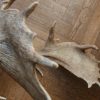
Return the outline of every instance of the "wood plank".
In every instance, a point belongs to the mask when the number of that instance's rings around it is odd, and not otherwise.
[[[86,33],[84,33],[85,37],[84,35],[85,38],[83,40],[84,43],[88,43],[95,44],[96,41],[99,41],[100,37],[99,39],[97,39],[99,35],[100,31],[100,13],[97,12],[100,12],[100,3],[99,1],[98,6],[95,10],[93,14],[93,17],[91,17],[91,20],[89,25],[88,25]]]
[[[87,27],[89,26],[91,19],[94,13],[93,13],[95,10],[99,2],[99,0],[86,0],[82,10],[78,18],[74,27],[73,28],[71,34],[70,32],[70,36],[73,40],[77,41],[82,42],[85,37],[84,36],[85,32],[87,31]]]

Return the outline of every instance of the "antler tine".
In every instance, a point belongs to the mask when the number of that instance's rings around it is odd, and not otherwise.
[[[15,0],[7,0],[3,1],[3,3],[1,7],[2,10],[8,9],[13,3]]]
[[[99,48],[95,45],[87,44],[81,45],[77,44],[76,47],[80,48],[81,50],[85,50],[90,49],[99,50]]]
[[[59,66],[57,63],[43,56],[42,56],[36,52],[35,51],[35,55],[33,59],[33,62],[35,62],[41,65],[44,65],[49,67],[58,68]],[[35,58],[35,59],[34,60],[34,58]]]
[[[8,100],[4,97],[0,96],[0,100]]]
[[[54,41],[54,34],[56,23],[56,21],[54,21],[49,31],[49,38],[47,39],[51,39],[49,40]]]
[[[23,16],[28,17],[35,9],[39,3],[40,2],[36,1],[32,3],[29,7],[25,9],[22,13]]]
[[[51,27],[49,31],[49,35],[45,46],[47,46],[45,47],[52,45],[50,44],[54,44],[54,34],[56,23],[56,22],[55,20]]]

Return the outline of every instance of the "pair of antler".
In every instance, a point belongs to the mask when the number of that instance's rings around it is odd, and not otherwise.
[[[87,82],[89,87],[95,83],[100,84],[98,80],[100,73],[99,75],[99,70],[98,65],[99,61],[98,61],[94,58],[89,57],[84,51],[91,48],[97,50],[98,48],[94,45],[81,45],[74,42],[67,42],[56,44],[55,45],[54,36],[54,32],[55,22],[54,24],[51,28],[50,30],[48,39],[44,49],[39,53],[35,51],[35,49],[33,46],[32,42],[33,38],[37,35],[34,33],[27,27],[25,23],[25,19],[32,13],[38,4],[38,2],[36,2],[32,3],[29,7],[24,10],[20,12],[18,10],[14,9],[8,9],[15,0],[3,0],[5,1],[1,3],[0,18],[0,60],[1,68],[7,72],[13,78],[23,87],[24,87],[27,92],[36,100],[51,100],[50,96],[49,95],[42,86],[39,81],[36,74],[36,69],[42,74],[39,68],[36,68],[36,64],[39,64],[55,68],[57,68],[59,64],[77,76],[83,79]],[[54,58],[54,61],[53,61],[47,58]]]

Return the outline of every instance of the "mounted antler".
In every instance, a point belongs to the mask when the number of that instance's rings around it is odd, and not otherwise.
[[[13,78],[23,87],[24,87],[31,96],[36,100],[51,100],[50,96],[48,94],[44,88],[43,88],[38,79],[36,73],[36,64],[38,64],[50,67],[57,68],[58,66],[59,65],[55,62],[47,58],[42,56],[36,52],[34,47],[32,41],[36,35],[37,34],[33,32],[26,26],[25,22],[25,18],[27,18],[34,10],[38,4],[38,2],[36,2],[32,3],[29,7],[22,11],[21,12],[17,10],[13,9],[8,9],[15,0],[6,0],[2,3],[0,13],[0,60],[1,68],[5,71]]]
[[[100,87],[100,83],[98,79],[100,78],[100,75],[99,70],[100,70],[98,66],[98,63],[100,63],[100,61],[96,60],[94,56],[91,53],[92,57],[91,57],[85,53],[85,50],[90,49],[98,50],[98,48],[94,45],[86,45],[88,44],[82,45],[78,44],[74,42],[65,42],[56,44],[54,41],[54,31],[55,25],[54,23],[49,32],[49,36],[47,40],[47,42],[44,49],[42,50],[41,54],[49,58],[53,58],[53,60],[57,62],[57,63],[61,65],[66,69],[73,73],[74,74],[78,77],[83,79],[88,83],[88,87],[90,87],[94,84],[97,83]]]
[[[27,26],[25,23],[25,19],[33,12],[38,4],[38,2],[36,2],[32,3],[29,7],[22,11],[21,12],[16,9],[8,9],[15,0],[3,0],[3,1],[0,5],[1,9],[0,10],[0,62],[1,68],[5,71],[23,87],[35,100],[51,100],[50,96],[49,95],[43,87],[39,81],[36,73],[37,69],[43,77],[43,74],[40,69],[36,67],[36,64],[42,65],[54,68],[57,68],[59,64],[77,76],[87,81],[89,87],[95,83],[100,84],[98,80],[100,74],[99,73],[98,63],[100,63],[100,61],[97,61],[94,56],[94,58],[89,57],[84,51],[91,48],[97,50],[98,48],[94,45],[80,45],[74,42],[67,42],[56,44],[54,40],[54,28],[56,24],[57,23],[54,23],[49,32],[49,36],[47,42],[43,51],[41,51],[41,55],[37,52],[33,46],[32,40],[33,40],[36,35],[36,33],[32,32]],[[53,61],[47,58],[47,57],[52,58],[56,61]]]

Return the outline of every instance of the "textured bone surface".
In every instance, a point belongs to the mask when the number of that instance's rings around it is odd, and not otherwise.
[[[0,100],[8,100],[4,97],[0,96]]]
[[[91,86],[96,83],[97,84],[100,86],[100,84],[98,80],[100,77],[100,75],[99,70],[100,70],[98,66],[99,61],[97,61],[94,57],[90,57],[89,55],[85,53],[85,50],[90,49],[98,50],[98,48],[94,45],[81,45],[74,42],[66,42],[55,44],[54,41],[54,31],[55,23],[54,23],[50,30],[48,39],[44,49],[43,48],[42,54],[48,57],[50,57],[54,59],[57,63],[63,66],[63,67],[71,72],[78,77],[83,79],[88,83],[88,87],[92,87]]]
[[[0,67],[5,71],[22,86],[35,100],[51,100],[50,96],[49,95],[43,87],[39,81],[36,74],[36,64],[38,64],[54,68],[57,68],[58,66],[59,65],[55,62],[47,58],[42,56],[36,52],[32,42],[34,38],[36,35],[36,33],[32,32],[27,26],[25,22],[26,18],[32,13],[38,4],[38,2],[36,2],[32,3],[29,7],[25,8],[25,10],[20,11],[16,9],[8,9],[15,0],[2,0],[2,3],[0,3],[0,8],[1,6],[0,13]]]

